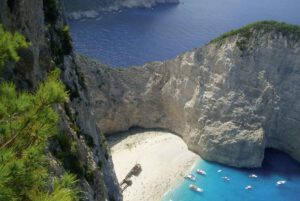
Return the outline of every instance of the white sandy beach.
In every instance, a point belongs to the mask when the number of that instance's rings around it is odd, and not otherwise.
[[[182,180],[184,175],[187,174],[195,163],[195,162],[201,158],[188,150],[186,145],[181,138],[173,134],[165,132],[147,131],[119,137],[114,137],[109,139],[109,143],[111,147],[111,151],[115,169],[119,182],[123,180],[127,174],[136,163],[142,164],[142,173],[137,177],[132,177],[133,184],[123,192],[124,201],[157,201],[161,199],[164,193],[177,184]],[[121,137],[123,140],[119,141]]]

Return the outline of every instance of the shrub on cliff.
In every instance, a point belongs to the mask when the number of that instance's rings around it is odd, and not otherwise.
[[[17,53],[17,49],[21,48],[25,48],[28,47],[28,44],[23,36],[17,33],[12,34],[8,32],[5,32],[1,24],[0,25],[0,71],[1,71],[5,61],[9,60],[10,61],[18,61],[19,59],[19,57]]]
[[[69,28],[68,26],[64,26],[62,27],[58,30],[58,34],[60,37],[61,42],[62,46],[62,53],[63,55],[67,55],[70,54],[73,48],[72,41],[70,33]]]
[[[235,35],[239,35],[247,39],[249,39],[252,35],[254,30],[255,31],[260,31],[269,32],[273,31],[273,32],[282,34],[284,36],[293,36],[296,41],[300,41],[300,26],[296,25],[293,25],[282,22],[274,21],[259,21],[247,25],[241,28],[236,30],[232,30],[224,34],[223,34],[217,38],[213,39],[210,43],[218,42],[228,37]]]
[[[71,201],[76,200],[75,177],[67,173],[60,178],[50,176],[48,172],[48,162],[45,152],[45,148],[47,139],[57,133],[58,114],[53,110],[53,105],[62,103],[67,100],[67,94],[63,85],[59,79],[59,71],[53,71],[46,80],[38,85],[35,93],[23,92],[18,92],[13,83],[6,82],[0,83],[0,200],[29,201]],[[4,31],[0,25],[0,66],[2,66],[6,60],[17,61],[19,58],[17,54],[17,49],[28,45],[20,34],[12,34]]]

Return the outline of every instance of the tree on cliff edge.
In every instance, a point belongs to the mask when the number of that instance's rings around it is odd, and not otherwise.
[[[0,200],[12,201],[71,201],[76,200],[77,193],[74,189],[75,185],[75,177],[69,174],[65,174],[60,178],[49,176],[47,159],[44,151],[46,145],[47,139],[57,133],[58,114],[53,109],[53,105],[62,103],[66,101],[68,97],[63,84],[59,81],[59,71],[55,71],[50,74],[46,80],[38,85],[35,93],[23,92],[18,92],[13,83],[7,82],[0,83]],[[23,36],[17,33],[13,34],[4,31],[0,24],[0,71],[6,61],[18,61],[17,48],[26,48],[28,45]]]

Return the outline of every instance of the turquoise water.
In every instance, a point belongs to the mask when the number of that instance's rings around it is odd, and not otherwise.
[[[224,166],[214,163],[203,161],[199,161],[192,172],[197,176],[196,182],[187,181],[185,180],[169,192],[167,194],[161,201],[245,201],[300,201],[300,164],[295,161],[285,154],[274,150],[268,150],[265,156],[265,160],[262,168],[256,169],[237,169]],[[195,184],[203,189],[204,193],[197,193],[188,189],[188,185],[192,183]],[[196,174],[195,171],[197,168],[205,170],[207,172],[207,176],[201,176]],[[287,180],[286,184],[278,187],[275,182],[279,180]],[[259,177],[257,179],[249,178],[249,174],[255,174]],[[225,181],[220,177],[228,176],[231,181]],[[253,188],[250,190],[243,189],[250,184]],[[216,172],[221,169],[221,173]]]
[[[260,20],[276,20],[283,21],[295,24],[300,24],[300,0],[181,0],[181,4],[160,5],[152,9],[128,9],[115,13],[102,13],[98,18],[78,21],[70,21],[71,32],[74,42],[76,51],[82,54],[88,55],[106,64],[125,67],[133,65],[141,65],[146,62],[157,60],[164,60],[172,58],[184,52],[196,47],[200,47],[219,35],[232,29],[238,28],[249,23]]]

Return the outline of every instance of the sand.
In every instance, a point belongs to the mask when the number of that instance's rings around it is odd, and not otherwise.
[[[133,184],[126,189],[123,193],[124,201],[159,201],[167,191],[178,184],[183,180],[183,176],[190,172],[193,166],[200,158],[199,156],[189,151],[186,145],[181,138],[171,133],[154,131],[145,131],[143,132],[125,133],[121,135],[110,137],[108,140],[110,146],[115,169],[119,183],[123,180],[127,174],[136,163],[142,164],[142,173],[137,177],[132,177]]]

